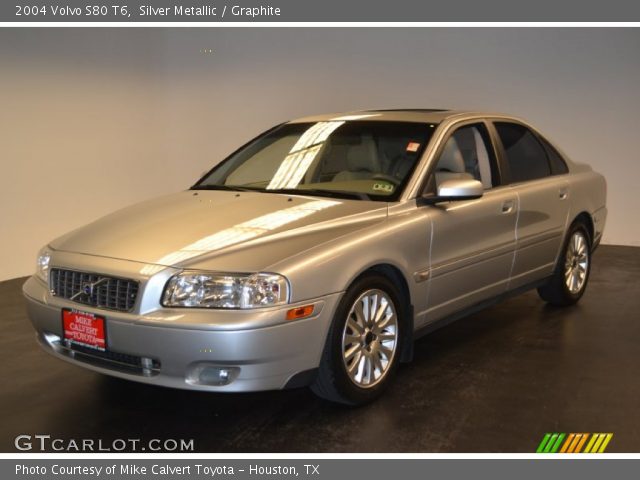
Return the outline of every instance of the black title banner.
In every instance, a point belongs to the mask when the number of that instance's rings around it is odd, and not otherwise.
[[[540,0],[533,2],[521,2],[510,0],[459,0],[455,2],[445,2],[434,0],[367,0],[346,2],[334,0],[245,0],[229,1],[225,0],[208,2],[201,0],[67,0],[15,0],[0,3],[0,22],[636,22],[640,21],[640,3],[626,0],[610,0],[604,3],[593,0],[572,1]]]

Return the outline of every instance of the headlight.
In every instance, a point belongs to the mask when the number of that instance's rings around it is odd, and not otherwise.
[[[281,275],[270,273],[258,273],[249,275],[233,274],[223,274],[193,271],[186,271],[172,277],[167,284],[163,294],[162,305],[168,307],[190,307],[232,309],[247,309],[272,306],[287,303],[289,299],[289,287],[287,279]]]
[[[46,283],[48,283],[49,277],[49,266],[51,257],[51,253],[47,247],[43,247],[38,253],[36,269],[36,275]]]

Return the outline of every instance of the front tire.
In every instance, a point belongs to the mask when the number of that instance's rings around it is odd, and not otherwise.
[[[393,283],[380,274],[371,274],[360,278],[347,290],[338,307],[328,335],[317,377],[311,388],[316,395],[331,401],[351,405],[365,404],[380,396],[390,383],[398,367],[401,347],[405,332],[406,302],[402,302],[402,296]]]
[[[578,222],[571,226],[560,257],[553,275],[547,283],[538,288],[538,293],[542,299],[554,306],[567,306],[575,304],[583,295],[587,285],[591,268],[591,240],[587,227],[582,223]]]

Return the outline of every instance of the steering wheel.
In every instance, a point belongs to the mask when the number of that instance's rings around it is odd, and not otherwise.
[[[385,174],[381,173],[379,173],[370,178],[374,180],[383,180],[391,183],[395,186],[397,186],[400,184],[400,180],[390,175]]]

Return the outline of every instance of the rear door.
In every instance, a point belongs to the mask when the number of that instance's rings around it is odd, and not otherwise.
[[[526,126],[515,122],[497,120],[493,123],[497,139],[498,149],[502,159],[502,166],[511,188],[518,196],[518,211],[516,235],[516,251],[509,289],[516,288],[541,279],[551,274],[564,236],[569,208],[569,184],[560,165],[556,163],[557,159],[551,158],[552,152],[547,142]]]
[[[432,208],[430,214],[432,222],[431,270],[428,321],[433,321],[500,294],[506,291],[514,258],[517,209],[517,195],[515,191],[501,182],[495,153],[486,123],[475,121],[458,127],[444,142],[427,190],[434,189],[438,183],[451,178],[468,176],[481,181],[485,189],[482,197],[478,199],[439,203]]]

